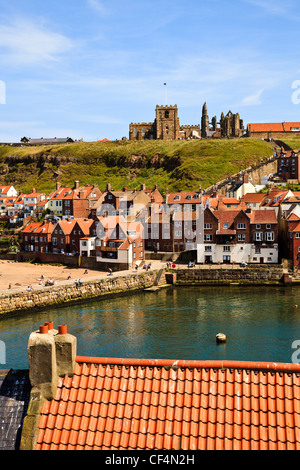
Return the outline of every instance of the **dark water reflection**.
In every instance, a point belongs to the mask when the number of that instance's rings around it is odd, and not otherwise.
[[[148,292],[69,307],[50,309],[0,320],[0,339],[6,343],[6,365],[0,368],[28,368],[27,345],[29,334],[47,320],[53,320],[55,326],[66,322],[69,332],[78,337],[78,354],[92,356],[213,360],[217,359],[283,362],[291,362],[293,340],[300,340],[300,290],[279,288],[181,288],[163,290],[159,292]],[[227,335],[227,343],[219,345],[215,343],[215,336],[220,331]]]

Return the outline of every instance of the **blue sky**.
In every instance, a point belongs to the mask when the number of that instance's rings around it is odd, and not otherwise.
[[[21,137],[69,137],[93,141],[106,137],[112,140],[128,136],[129,122],[154,121],[156,104],[178,104],[180,124],[198,124],[201,120],[202,105],[206,100],[210,117],[231,111],[240,113],[245,125],[250,122],[267,122],[300,121],[300,100],[292,99],[300,85],[299,37],[300,21],[299,0],[168,0],[139,1],[135,0],[53,0],[46,2],[35,0],[0,0],[0,141],[19,142]]]

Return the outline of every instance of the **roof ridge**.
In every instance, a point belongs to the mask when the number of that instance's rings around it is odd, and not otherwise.
[[[124,358],[96,357],[84,356],[77,356],[75,360],[79,363],[108,364],[140,366],[146,366],[192,368],[223,368],[240,369],[263,370],[289,372],[300,372],[300,364],[288,363],[266,362],[247,361],[221,360],[184,360],[162,359],[146,359]]]

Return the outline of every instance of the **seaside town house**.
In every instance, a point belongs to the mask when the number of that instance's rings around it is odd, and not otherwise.
[[[287,219],[287,257],[291,262],[293,268],[298,268],[300,264],[300,214],[298,215],[295,213],[291,213]]]
[[[31,193],[26,194],[22,194],[22,196],[24,203],[24,218],[27,218],[33,214],[36,210],[38,203],[45,199],[45,197],[46,197],[44,193],[38,193],[35,188],[33,188]]]
[[[129,190],[125,187],[123,187],[122,191],[113,191],[110,184],[108,182],[105,192],[92,208],[93,217],[100,217],[106,215],[110,216],[115,215],[121,215],[128,222],[134,221],[139,212],[141,211],[151,203],[151,198],[144,190],[144,185],[141,185],[141,190]],[[155,197],[158,197],[157,193]]]
[[[75,218],[86,218],[90,215],[91,209],[93,205],[100,197],[102,193],[97,185],[89,186],[88,185],[80,187],[79,185],[79,181],[75,181],[74,187],[62,196],[62,216],[68,217],[71,216]]]
[[[42,253],[46,253],[50,252],[51,248],[51,235],[55,226],[50,222],[43,221],[45,222],[40,222],[30,223],[23,229],[21,233],[22,238],[21,249],[27,252]]]
[[[65,254],[72,254],[73,251],[71,246],[70,239],[70,235],[77,221],[73,219],[68,219],[66,220],[62,220],[56,223],[52,231],[52,253],[56,254],[60,253]]]
[[[202,203],[202,192],[200,187],[198,191],[188,192],[181,192],[169,193],[167,189],[166,194],[166,204],[169,209],[173,212],[177,211],[181,212],[192,211],[196,211],[198,206]]]
[[[198,243],[197,248],[197,262],[203,263],[278,263],[278,222],[275,210],[265,210],[251,211],[251,209],[241,210],[214,210],[210,208],[206,208],[204,212],[204,230],[203,243]]]
[[[122,268],[127,269],[132,268],[136,263],[140,263],[144,258],[144,241],[142,224],[138,222],[127,222],[123,216],[108,216],[100,218],[96,231],[97,235],[96,240],[96,258],[97,262],[105,263],[109,265],[114,269],[118,269]]]
[[[7,185],[5,186],[0,186],[0,197],[16,197],[18,196],[18,192],[17,191],[14,187],[15,186]]]
[[[48,199],[48,207],[51,213],[58,216],[61,216],[63,212],[63,206],[62,201],[65,195],[69,193],[73,189],[70,187],[61,187],[61,183],[57,182],[56,185],[56,189],[49,194]]]
[[[289,182],[293,184],[297,184],[300,180],[300,152],[295,153],[295,151],[293,150],[288,152],[282,152],[280,156],[278,157],[277,162],[277,175],[281,182]]]
[[[169,213],[166,211],[154,212],[147,220],[144,226],[147,237],[145,241],[145,246],[146,250],[166,252],[181,252],[185,250],[192,250],[196,249],[196,238],[197,222],[199,218],[199,209],[194,211],[188,210],[182,212],[180,206],[177,211]]]
[[[81,219],[73,219],[76,221],[70,233],[70,246],[72,253],[76,254],[80,253],[81,240],[92,235],[95,237],[96,233],[96,224],[94,220],[85,218],[85,219],[79,218]]]
[[[243,197],[245,194],[250,193],[254,193],[256,192],[255,187],[252,183],[252,182],[247,172],[243,174],[244,175],[238,176],[232,181],[230,186],[229,187],[226,191],[226,195],[227,197],[231,197],[239,199]]]

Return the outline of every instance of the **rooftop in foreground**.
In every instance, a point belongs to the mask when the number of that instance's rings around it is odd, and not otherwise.
[[[261,362],[215,361],[81,357],[77,355],[77,338],[68,333],[66,325],[59,325],[58,330],[54,329],[52,322],[46,322],[39,330],[31,333],[28,344],[29,377],[32,388],[27,413],[23,425],[20,449],[25,450],[249,450],[298,450],[300,446],[300,365]],[[0,402],[0,420],[5,411]]]

